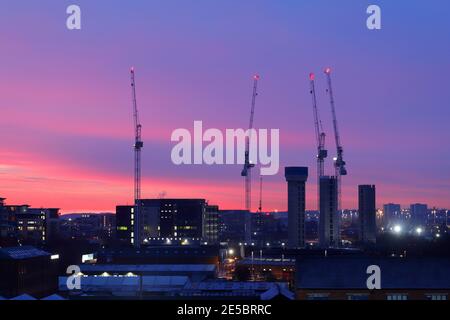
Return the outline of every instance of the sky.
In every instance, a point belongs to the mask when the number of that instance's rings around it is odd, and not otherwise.
[[[310,170],[307,186],[307,209],[316,209],[316,148],[308,74],[315,71],[319,111],[327,136],[327,145],[330,155],[326,164],[327,175],[333,172],[331,158],[335,153],[331,114],[323,68],[332,67],[337,114],[348,174],[343,180],[343,208],[356,208],[358,184],[376,184],[378,206],[390,202],[406,205],[419,202],[438,207],[450,207],[450,94],[448,77],[450,73],[450,4],[447,0],[389,1],[216,0],[184,0],[120,1],[54,0],[28,1],[2,0],[0,5],[0,195],[10,204],[27,204],[37,207],[59,207],[64,212],[91,212],[114,211],[117,204],[133,204],[133,124],[129,72],[131,65],[136,68],[137,94],[144,144],[142,152],[142,197],[204,198],[223,209],[244,208],[244,185],[240,165],[174,165],[170,157],[173,144],[170,139],[172,131],[179,128],[192,129],[194,120],[201,120],[205,128],[231,129],[248,127],[253,74],[261,75],[255,115],[255,128],[280,129],[280,169],[277,175],[263,177],[263,210],[287,210],[287,195],[283,166],[308,166]],[[368,4],[378,4],[382,11],[382,29],[374,31],[366,28]],[[68,30],[66,9],[69,4],[79,4],[82,14],[82,30]],[[258,171],[254,171],[252,206],[255,210],[258,202]]]

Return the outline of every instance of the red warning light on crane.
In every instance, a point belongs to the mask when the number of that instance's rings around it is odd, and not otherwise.
[[[315,80],[315,74],[314,73],[310,73],[309,76],[309,77],[311,81]]]

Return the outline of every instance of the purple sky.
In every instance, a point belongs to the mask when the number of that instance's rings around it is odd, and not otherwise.
[[[128,67],[136,67],[138,100],[143,128],[143,197],[154,197],[164,191],[168,197],[203,197],[225,208],[243,207],[243,184],[239,166],[174,166],[170,159],[170,133],[177,128],[192,128],[194,120],[202,120],[205,128],[245,128],[248,122],[253,73],[262,75],[255,117],[255,127],[281,129],[281,165],[305,165],[309,167],[308,208],[315,208],[315,141],[308,78],[309,72],[315,72],[319,106],[326,133],[330,160],[335,151],[330,112],[322,70],[326,66],[332,66],[337,113],[349,174],[344,180],[344,207],[357,207],[357,184],[377,184],[377,206],[387,202],[401,203],[424,202],[431,206],[450,207],[449,89],[450,59],[450,3],[444,0],[404,2],[396,1],[319,1],[203,0],[117,1],[23,1],[3,0],[0,4],[0,138],[0,194],[10,203],[28,203],[35,206],[59,206],[65,211],[86,210],[93,211],[114,210],[115,204],[132,203],[133,135]],[[282,167],[279,174],[265,179],[264,206],[267,210],[286,208],[286,189]],[[77,3],[82,8],[82,31],[70,31],[65,28],[66,6]],[[382,7],[382,31],[369,31],[366,27],[366,7],[374,2]],[[328,161],[326,169],[331,175],[332,163]],[[253,205],[255,209],[258,198],[254,191]]]

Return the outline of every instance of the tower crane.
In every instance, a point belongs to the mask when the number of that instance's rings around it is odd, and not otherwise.
[[[327,67],[324,71],[325,75],[326,73],[328,87],[327,91],[330,99],[330,103],[332,114],[334,131],[336,148],[337,148],[337,154],[334,160],[335,173],[337,181],[338,205],[338,210],[342,209],[341,208],[341,176],[347,175],[347,171],[345,167],[346,163],[343,159],[343,148],[341,144],[336,115],[334,97],[332,88],[331,73],[331,68]]]
[[[142,127],[139,120],[139,116],[138,112],[136,94],[135,75],[135,71],[133,67],[130,69],[131,77],[132,100],[133,108],[134,126],[135,132],[134,155],[134,218],[134,239],[132,241],[135,247],[140,247],[140,211],[141,189],[141,150],[143,146],[143,142],[141,138],[141,129]]]
[[[258,94],[257,91],[258,82],[260,78],[259,75],[254,75],[253,80],[254,80],[253,85],[253,91],[251,105],[251,109],[249,125],[249,133],[246,139],[245,152],[245,159],[244,166],[241,172],[241,176],[245,177],[245,209],[251,212],[251,169],[256,165],[250,162],[250,145],[251,137],[253,129],[253,124],[256,101],[256,98]]]
[[[325,141],[326,135],[323,129],[321,120],[320,119],[317,104],[315,86],[315,74],[311,72],[309,76],[310,82],[310,91],[312,99],[313,111],[315,127],[315,131],[317,146],[317,192],[317,202],[318,210],[320,210],[320,177],[324,176],[324,160],[328,155],[327,151],[325,148]]]

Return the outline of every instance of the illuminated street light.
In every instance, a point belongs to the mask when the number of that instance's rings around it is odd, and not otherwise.
[[[398,234],[401,233],[402,229],[403,228],[399,225],[395,225],[393,229],[394,232]]]
[[[423,231],[424,230],[420,227],[416,228],[416,233],[419,235],[421,235]]]
[[[229,255],[234,255],[234,250],[233,249],[229,249],[228,252]]]

